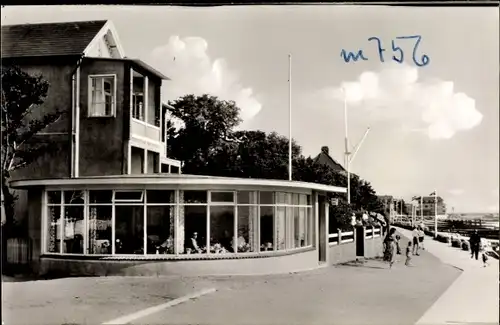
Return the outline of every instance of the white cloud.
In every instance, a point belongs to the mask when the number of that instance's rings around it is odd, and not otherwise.
[[[465,192],[464,191],[463,189],[452,189],[448,191],[451,194],[457,196],[461,195]]]
[[[154,49],[151,55],[151,63],[173,80],[166,83],[166,89],[165,94],[167,99],[172,100],[184,95],[189,94],[201,95],[207,93],[218,97],[224,100],[233,100],[241,110],[240,115],[244,121],[248,120],[255,116],[261,109],[262,105],[255,97],[251,88],[246,88],[241,84],[235,71],[230,69],[223,59],[218,59],[212,60],[207,52],[208,44],[205,39],[198,37],[193,37],[179,38],[179,36],[171,36],[167,44]]]
[[[475,100],[463,93],[455,92],[453,82],[438,80],[419,80],[419,69],[405,64],[396,63],[378,72],[367,71],[362,73],[356,82],[344,82],[338,87],[324,89],[321,94],[330,99],[343,100],[345,91],[346,100],[351,108],[362,107],[372,112],[372,118],[387,119],[395,119],[403,121],[406,132],[419,132],[425,125],[425,133],[432,139],[448,139],[454,136],[457,132],[471,129],[480,124],[483,116],[475,107]],[[419,121],[419,125],[414,122]]]

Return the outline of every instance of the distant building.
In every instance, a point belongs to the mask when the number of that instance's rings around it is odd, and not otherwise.
[[[436,198],[433,196],[423,196],[421,201],[420,197],[415,200],[418,204],[417,209],[417,213],[416,211],[417,216],[421,216],[423,212],[423,216],[433,216],[436,214],[435,207],[435,202]],[[446,205],[442,197],[437,196],[437,215],[446,215],[447,211]]]

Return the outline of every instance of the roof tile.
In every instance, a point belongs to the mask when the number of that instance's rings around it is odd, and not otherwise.
[[[100,21],[86,21],[55,23],[7,25],[1,27],[2,46],[1,51],[2,58],[32,57],[47,56],[80,55],[106,23],[107,21],[104,20]]]

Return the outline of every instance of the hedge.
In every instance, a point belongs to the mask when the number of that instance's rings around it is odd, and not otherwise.
[[[461,244],[462,250],[467,251],[471,250],[470,249],[470,243],[467,241],[463,240]]]
[[[452,245],[452,247],[461,248],[462,243],[460,239],[454,238],[451,243]]]

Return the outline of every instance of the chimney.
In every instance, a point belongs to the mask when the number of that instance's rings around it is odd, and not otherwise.
[[[329,150],[328,146],[324,146],[322,147],[321,148],[321,152],[328,154],[329,154]]]

